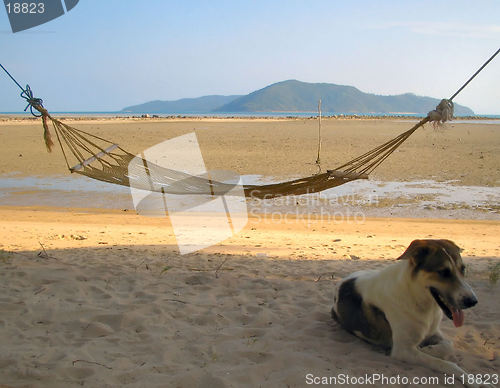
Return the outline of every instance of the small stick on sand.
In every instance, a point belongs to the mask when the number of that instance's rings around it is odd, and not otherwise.
[[[218,273],[222,266],[227,262],[228,258],[226,258],[217,268],[215,272],[215,277],[218,278]]]
[[[85,363],[98,365],[106,368],[110,370],[114,369],[113,368],[103,364],[96,362],[89,361],[85,360],[83,360],[77,359],[79,360],[74,360],[72,363],[73,367],[77,362],[83,362]]]
[[[40,241],[39,243],[42,249],[42,252],[39,252],[38,256],[43,258],[47,258],[49,257],[42,243]]]
[[[320,274],[316,280],[315,281],[315,282],[319,282],[321,280],[323,276],[330,276],[333,281],[335,273],[336,272],[329,272],[331,273],[326,273]]]
[[[42,243],[39,240],[39,243],[42,249],[43,250],[36,255],[44,259],[50,259],[59,260],[58,258],[51,256],[49,256],[44,247]]]
[[[171,301],[180,303],[185,304],[187,304],[187,302],[181,300],[175,299],[164,299],[167,301]]]

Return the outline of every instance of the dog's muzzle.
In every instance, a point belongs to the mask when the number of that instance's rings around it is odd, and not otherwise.
[[[466,309],[471,307],[477,304],[479,302],[471,289],[471,294],[462,297],[459,302],[457,307],[454,303],[450,303],[449,299],[444,297],[435,287],[430,287],[430,292],[436,302],[448,318],[453,321],[455,327],[459,327],[463,325],[464,321],[464,314],[462,309]]]

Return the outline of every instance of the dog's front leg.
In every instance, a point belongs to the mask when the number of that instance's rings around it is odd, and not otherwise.
[[[419,349],[423,352],[439,358],[444,359],[450,361],[454,361],[455,357],[453,353],[453,349],[452,342],[449,340],[444,338],[441,332],[437,329],[436,333],[427,337],[419,344]]]
[[[449,375],[454,375],[456,378],[461,375],[467,373],[456,364],[425,353],[419,350],[418,346],[422,340],[419,336],[419,332],[418,327],[414,327],[407,321],[397,320],[393,320],[393,322],[401,322],[401,325],[392,325],[393,335],[393,344],[391,352],[391,356],[399,360],[414,364],[419,364],[439,372]],[[477,388],[477,385],[465,385],[468,387],[473,388]]]
[[[414,364],[419,364],[448,375],[453,375],[457,378],[463,374],[468,374],[456,364],[452,362],[441,359],[425,353],[419,350],[416,346],[408,347],[397,347],[393,346],[391,356],[399,360]],[[475,385],[465,385],[468,387],[479,387]]]

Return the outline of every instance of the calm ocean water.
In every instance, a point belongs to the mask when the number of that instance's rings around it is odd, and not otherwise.
[[[147,114],[151,116],[166,117],[219,117],[223,118],[238,117],[259,118],[268,117],[285,118],[289,117],[293,118],[300,117],[298,118],[316,117],[318,112],[167,112],[163,113],[151,112],[133,112],[111,111],[89,111],[81,112],[77,111],[71,112],[59,112],[55,111],[50,113],[57,116],[101,117],[135,117]],[[410,117],[421,118],[425,116],[424,114],[404,113],[360,113],[322,112],[322,117],[333,116],[355,116],[368,118],[371,117]],[[500,119],[500,115],[472,115],[469,119],[489,119],[493,120]],[[0,115],[7,115],[11,116],[27,117],[31,115],[29,112],[0,112]]]

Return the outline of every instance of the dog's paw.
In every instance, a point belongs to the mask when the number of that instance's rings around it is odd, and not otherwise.
[[[422,348],[420,350],[425,353],[438,358],[453,362],[457,361],[453,351],[453,347],[451,343],[447,341],[444,341],[434,345],[429,345]]]

